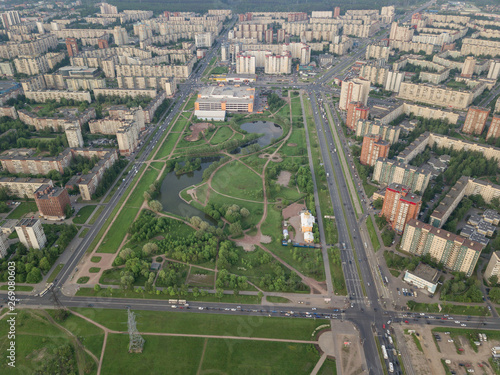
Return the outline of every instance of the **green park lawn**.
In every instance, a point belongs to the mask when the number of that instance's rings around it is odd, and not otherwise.
[[[140,354],[128,354],[127,350],[128,340],[128,335],[111,334],[108,338],[104,359],[102,371],[107,374],[123,373],[134,374],[146,373],[151,374],[164,374],[167,367],[169,373],[186,375],[199,373],[206,374],[239,374],[243,375],[264,374],[309,374],[319,359],[318,353],[314,350],[310,351],[307,344],[302,344],[275,342],[268,342],[189,337],[144,336],[145,340],[144,351]],[[155,365],[151,366],[154,361]]]
[[[26,214],[31,213],[37,212],[38,210],[36,203],[32,201],[29,201],[25,202],[21,202],[21,204],[16,207],[7,217],[7,219],[20,219],[26,215]]]
[[[96,206],[94,205],[88,205],[90,206],[85,206],[80,209],[77,213],[73,219],[73,223],[78,224],[85,224],[88,219],[93,212]]]
[[[17,310],[16,339],[16,368],[8,367],[6,359],[0,363],[0,373],[5,374],[34,374],[39,368],[42,363],[49,358],[54,357],[52,353],[56,349],[65,345],[70,345],[75,349],[73,342],[66,333],[47,320],[43,311],[23,310]],[[63,323],[71,332],[79,336],[83,345],[88,346],[88,349],[99,356],[99,347],[102,343],[103,334],[100,335],[101,344],[99,344],[99,334],[89,324],[81,319],[75,317],[75,320],[68,320]],[[95,373],[97,366],[90,356],[79,349],[79,354],[74,356],[83,368],[87,365],[93,366],[91,373]],[[0,336],[0,350],[4,353],[6,353],[10,341],[5,333]],[[0,330],[3,332],[8,332],[7,316],[0,320]]]
[[[226,126],[222,126],[224,127],[219,127],[216,131],[216,132],[210,141],[211,145],[216,145],[228,140],[232,137],[233,133],[232,129]]]
[[[238,198],[259,201],[263,201],[262,190],[263,187],[261,178],[241,163],[234,160],[217,171],[213,177],[212,186],[217,192]]]
[[[137,327],[140,332],[147,332],[192,334],[238,336],[271,338],[305,340],[310,340],[312,334],[316,327],[324,324],[328,324],[328,320],[320,319],[295,319],[276,317],[266,317],[211,314],[207,313],[201,314],[191,314],[178,311],[174,312],[164,312],[140,310],[134,310],[136,315]],[[118,310],[108,309],[76,308],[72,310],[88,317],[112,330],[126,331],[127,325],[127,310],[123,309]]]

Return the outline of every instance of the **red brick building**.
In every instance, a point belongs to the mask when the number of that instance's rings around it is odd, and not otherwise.
[[[385,217],[391,225],[392,229],[399,233],[403,232],[406,224],[409,220],[418,218],[422,202],[420,196],[412,193],[409,188],[403,185],[392,183],[386,189],[383,206],[380,215]]]
[[[101,49],[107,49],[109,46],[108,41],[104,39],[98,39],[98,48]]]
[[[375,135],[372,134],[364,136],[363,141],[360,159],[360,164],[374,166],[378,158],[384,158],[388,157],[390,146],[390,142],[384,141],[380,135]]]
[[[73,57],[79,53],[78,45],[77,42],[76,38],[66,38],[66,45],[69,57]]]
[[[46,185],[42,185],[34,192],[35,201],[41,216],[46,219],[51,220],[63,220],[66,216],[65,211],[67,205],[71,205],[69,195],[67,190],[63,188]]]
[[[360,102],[352,102],[348,104],[347,113],[346,126],[350,129],[355,131],[358,120],[363,119],[368,119],[369,112],[369,108],[365,106]]]
[[[480,135],[483,131],[490,112],[490,110],[485,108],[475,107],[470,107],[467,114],[462,130],[463,133],[470,134]]]

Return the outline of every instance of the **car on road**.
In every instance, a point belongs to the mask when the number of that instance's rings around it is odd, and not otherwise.
[[[467,325],[464,323],[461,324],[462,327],[466,327]]]

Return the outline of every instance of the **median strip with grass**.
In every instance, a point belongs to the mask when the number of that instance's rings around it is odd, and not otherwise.
[[[381,246],[376,233],[372,217],[370,216],[366,219],[366,224],[371,242],[375,252],[379,250]]]

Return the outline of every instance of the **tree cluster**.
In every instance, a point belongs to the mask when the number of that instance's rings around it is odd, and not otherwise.
[[[450,280],[445,281],[443,284],[440,297],[441,300],[471,303],[477,303],[482,302],[482,298],[483,296],[477,284],[478,283],[476,279],[468,277],[463,273],[454,273],[454,278]]]
[[[102,178],[95,192],[91,198],[94,199],[101,197],[106,193],[108,189],[112,184],[123,169],[129,162],[125,159],[121,159],[121,158],[115,162],[112,167],[108,168],[104,173]]]

